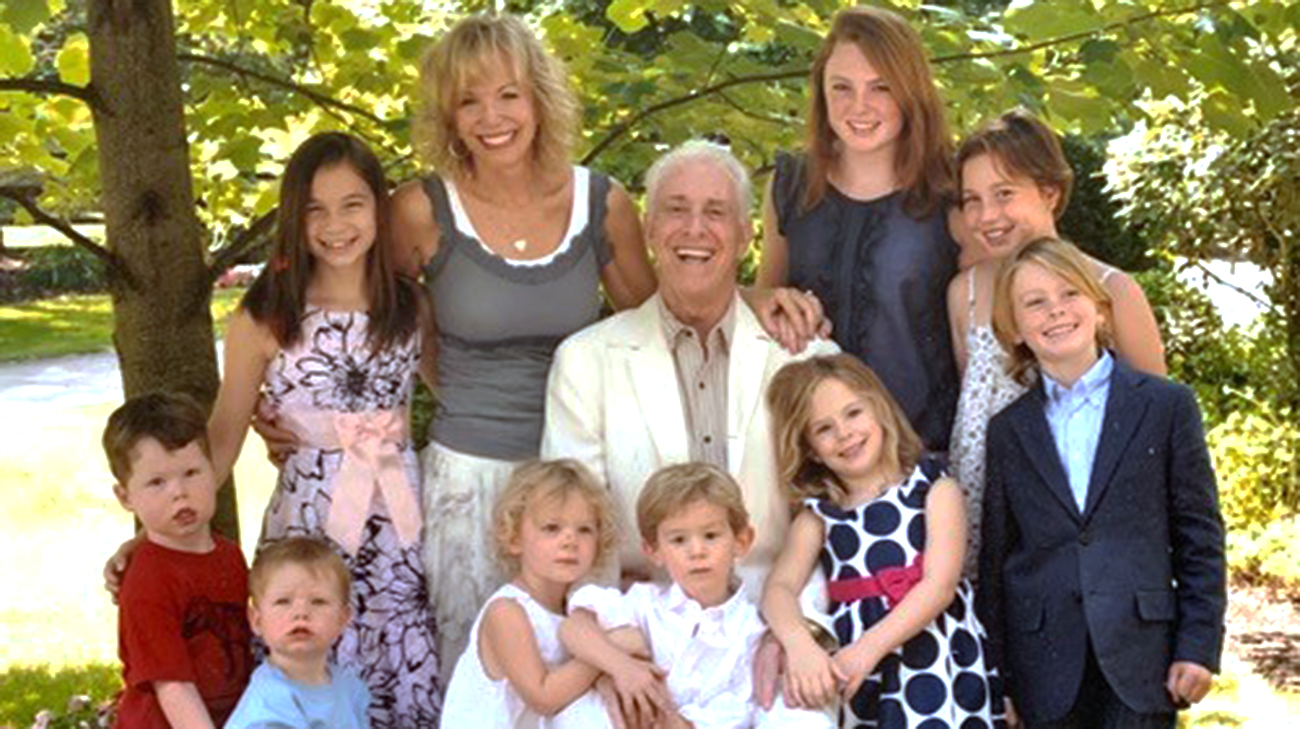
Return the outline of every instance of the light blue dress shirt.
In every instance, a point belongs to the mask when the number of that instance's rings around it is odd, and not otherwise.
[[[1070,487],[1081,514],[1085,508],[1089,483],[1103,422],[1114,362],[1110,354],[1103,350],[1097,362],[1071,387],[1061,385],[1044,372],[1043,376],[1046,399],[1045,412],[1060,458],[1068,477]]]

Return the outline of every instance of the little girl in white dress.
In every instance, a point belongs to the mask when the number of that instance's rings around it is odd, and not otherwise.
[[[603,703],[591,688],[600,671],[572,658],[561,644],[557,633],[564,618],[568,590],[611,552],[615,537],[612,507],[607,494],[583,465],[568,459],[524,464],[517,468],[494,508],[494,541],[504,572],[514,577],[490,597],[471,628],[468,646],[457,664],[443,707],[442,726],[487,729],[543,728],[548,729],[602,729],[611,725]]]

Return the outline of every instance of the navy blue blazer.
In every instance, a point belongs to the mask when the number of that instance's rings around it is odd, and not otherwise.
[[[1132,370],[1116,360],[1083,513],[1071,492],[1044,410],[1046,396],[1041,383],[991,419],[987,435],[987,471],[978,606],[990,638],[990,652],[1022,717],[1032,723],[1059,719],[1072,707],[1080,689],[1088,641],[1109,684],[1127,707],[1145,714],[1175,710],[1163,686],[1172,661],[1190,661],[1218,671],[1226,603],[1224,529],[1217,502],[1216,485],[1195,397],[1187,387]]]

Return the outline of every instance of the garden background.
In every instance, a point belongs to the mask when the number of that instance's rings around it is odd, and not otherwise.
[[[800,143],[809,60],[839,3],[832,0],[530,0],[452,3],[429,0],[0,0],[0,361],[112,349],[111,386],[101,398],[8,398],[0,364],[0,481],[5,497],[0,526],[0,726],[29,726],[37,709],[53,710],[52,725],[74,726],[94,710],[65,708],[71,694],[104,699],[116,688],[114,610],[100,588],[99,566],[132,525],[111,498],[97,437],[103,418],[120,396],[161,388],[185,390],[210,404],[219,381],[214,326],[236,302],[239,290],[212,292],[230,266],[263,260],[276,205],[275,180],[289,152],[313,131],[348,128],[377,148],[393,181],[409,179],[422,169],[411,141],[419,58],[435,36],[464,12],[497,10],[523,13],[565,63],[585,105],[578,157],[640,191],[642,173],[663,149],[691,137],[722,133],[764,183],[776,152]],[[1213,697],[1184,720],[1199,726],[1284,726],[1300,715],[1300,423],[1300,111],[1300,4],[1292,0],[937,0],[888,2],[922,31],[958,134],[1014,105],[1028,107],[1064,132],[1079,182],[1062,230],[1098,256],[1139,275],[1163,328],[1172,376],[1198,391],[1219,476],[1233,578],[1229,661]],[[274,477],[257,447],[249,447],[224,494],[219,527],[251,544]],[[1205,290],[1233,266],[1252,272],[1242,296],[1251,315],[1226,321]],[[81,360],[56,360],[26,367],[53,373]]]

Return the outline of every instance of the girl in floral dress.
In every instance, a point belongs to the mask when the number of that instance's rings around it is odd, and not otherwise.
[[[282,184],[277,237],[273,257],[232,317],[226,338],[225,375],[209,426],[213,462],[219,478],[224,479],[235,461],[260,395],[297,438],[299,446],[282,464],[278,484],[264,518],[262,543],[300,534],[326,538],[344,558],[353,575],[353,620],[336,645],[336,662],[355,668],[370,687],[372,727],[437,728],[441,711],[436,634],[421,561],[420,477],[407,426],[407,407],[415,374],[431,357],[422,356],[423,329],[430,316],[421,288],[395,275],[386,254],[388,195],[381,164],[362,142],[344,133],[323,133],[308,139],[290,158]]]

